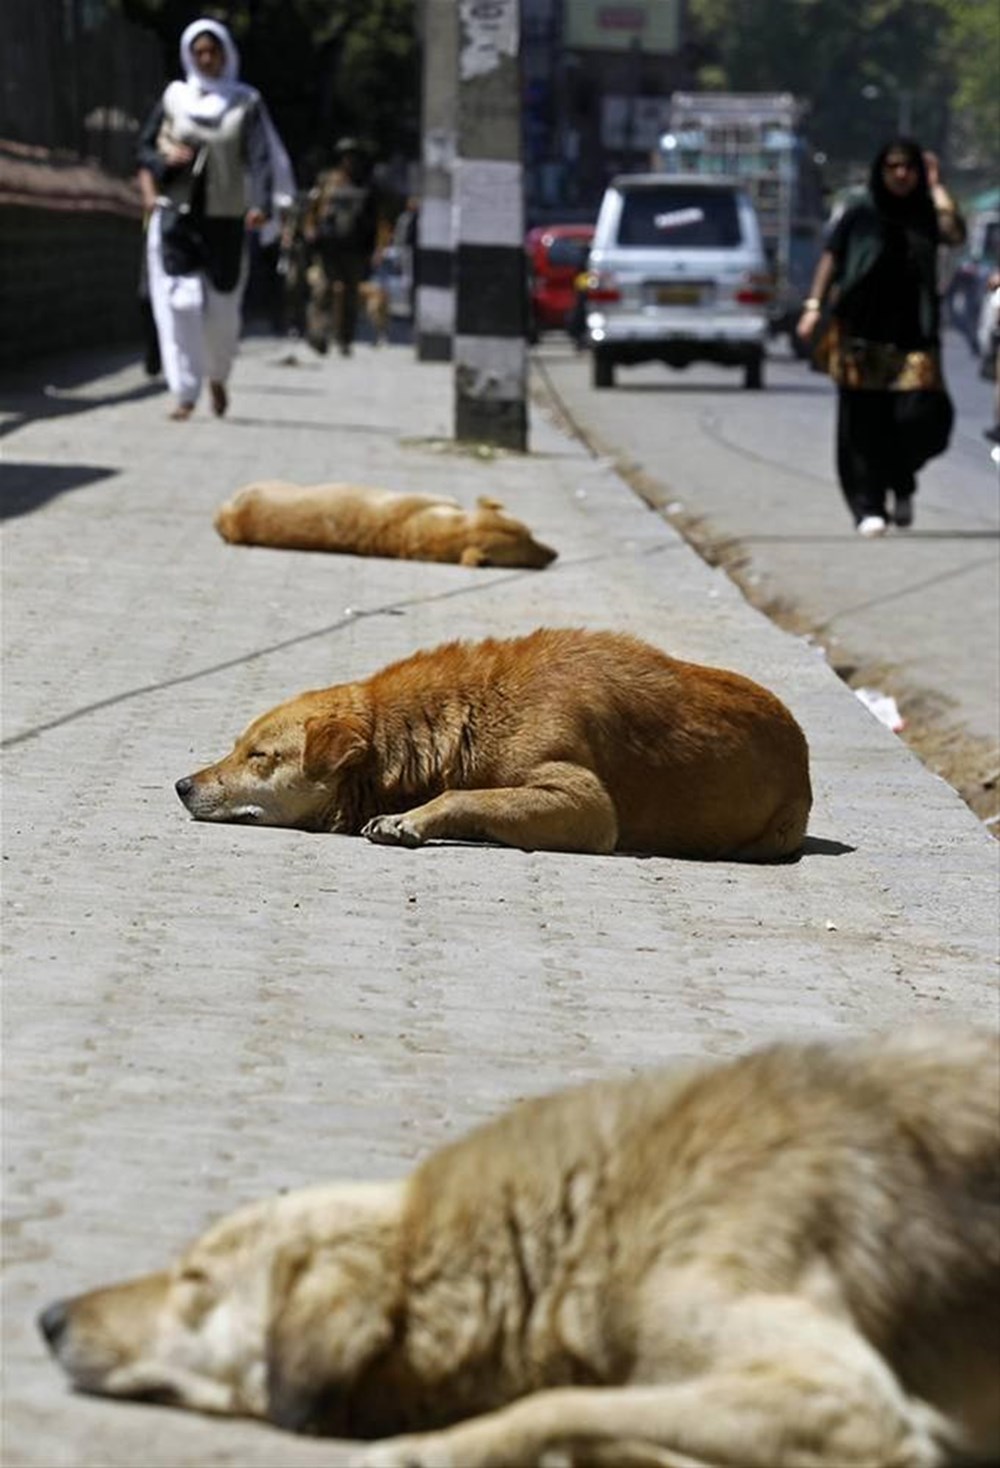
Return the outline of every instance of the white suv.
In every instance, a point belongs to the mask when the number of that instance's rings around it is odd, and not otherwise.
[[[598,216],[589,261],[587,336],[592,352],[594,387],[613,387],[615,365],[658,360],[680,369],[697,360],[743,367],[746,388],[761,388],[772,284],[753,203],[739,182],[721,178],[651,174],[616,176],[606,190]]]

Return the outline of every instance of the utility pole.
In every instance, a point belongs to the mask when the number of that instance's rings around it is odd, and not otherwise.
[[[526,357],[525,326],[527,317],[521,124],[519,0],[459,0],[458,71],[458,132],[454,184],[457,224],[456,256],[455,437],[523,451],[527,448]]]
[[[423,0],[423,65],[421,197],[417,225],[417,244],[414,269],[415,277],[416,351],[420,361],[451,361],[455,328],[454,236],[452,187],[456,146],[458,17],[454,0]]]

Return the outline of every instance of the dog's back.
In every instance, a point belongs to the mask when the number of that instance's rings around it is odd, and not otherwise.
[[[710,1301],[756,1294],[809,1294],[820,1281],[824,1307],[849,1317],[889,1363],[907,1390],[970,1425],[981,1442],[1000,1427],[995,1376],[1000,1359],[1000,1051],[995,1035],[946,1029],[847,1046],[779,1045],[721,1066],[693,1066],[619,1083],[601,1083],[528,1102],[429,1159],[413,1179],[408,1227],[417,1273],[434,1282],[426,1298],[413,1300],[414,1320],[434,1319],[440,1349],[456,1348],[446,1329],[490,1303],[499,1319],[480,1321],[480,1337],[493,1342],[493,1364],[521,1382],[525,1359],[535,1362],[533,1387],[592,1379],[613,1383],[643,1372],[640,1339],[651,1302],[669,1318],[671,1279],[697,1273]],[[466,1358],[467,1381],[477,1376]]]
[[[385,769],[399,760],[400,729],[414,724],[408,710],[433,709],[436,741],[427,756],[441,754],[455,789],[515,785],[543,760],[572,760],[597,774],[616,808],[619,849],[693,856],[773,860],[800,848],[811,804],[807,743],[803,732],[785,705],[768,690],[734,672],[684,663],[635,638],[619,633],[542,629],[523,638],[452,644],[417,654],[374,675],[367,683],[375,707],[384,718]],[[442,770],[429,768],[420,796],[441,788]],[[419,759],[407,753],[411,769],[418,769]]]

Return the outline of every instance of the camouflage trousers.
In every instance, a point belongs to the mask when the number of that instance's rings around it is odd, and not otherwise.
[[[323,250],[315,256],[307,271],[309,294],[306,322],[308,340],[318,350],[326,352],[332,338],[343,352],[353,344],[357,326],[360,284],[367,271],[367,256],[356,252]]]

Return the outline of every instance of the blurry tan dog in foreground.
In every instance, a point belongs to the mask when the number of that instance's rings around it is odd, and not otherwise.
[[[739,674],[679,661],[636,639],[617,633],[543,629],[517,639],[451,643],[393,664],[366,680],[300,694],[254,721],[223,760],[177,782],[176,791],[194,818],[366,835],[373,841],[410,847],[441,839],[491,841],[528,849],[608,853],[617,849],[677,856],[767,861],[792,855],[802,846],[811,802],[807,740],[789,711],[773,694]]]
[[[227,542],[293,549],[514,568],[542,569],[555,559],[557,553],[534,539],[527,527],[506,513],[500,503],[482,496],[470,511],[451,498],[422,494],[402,494],[364,486],[336,484],[303,487],[277,481],[264,481],[243,487],[217,510],[214,522],[219,533]]]
[[[995,1035],[934,1030],[848,1046],[780,1045],[723,1065],[688,1066],[530,1101],[431,1156],[405,1183],[328,1186],[276,1196],[217,1223],[169,1270],[49,1306],[39,1324],[71,1381],[88,1391],[267,1419],[289,1429],[347,1437],[390,1437],[354,1460],[379,1468],[517,1468],[560,1448],[576,1463],[715,1468],[926,1468],[993,1461],[1000,1453],[1000,1059]]]

